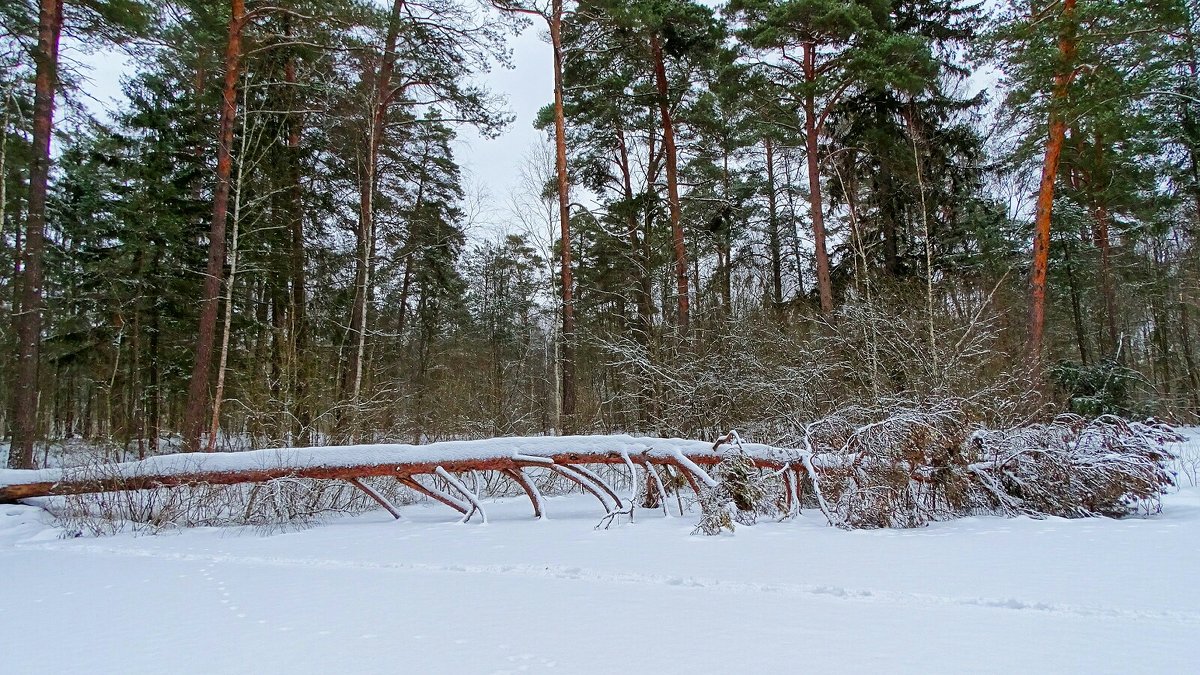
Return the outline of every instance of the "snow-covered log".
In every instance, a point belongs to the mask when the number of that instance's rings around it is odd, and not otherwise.
[[[577,484],[600,500],[609,523],[618,513],[633,517],[639,494],[623,497],[611,481],[637,483],[637,464],[648,472],[657,501],[665,507],[668,491],[658,472],[664,472],[683,515],[685,484],[706,515],[720,520],[714,531],[767,514],[787,518],[806,508],[819,509],[831,525],[847,528],[919,526],[929,521],[983,513],[1008,515],[1109,516],[1156,509],[1158,495],[1173,483],[1166,444],[1179,438],[1169,427],[1154,422],[1132,423],[1109,416],[1090,421],[1067,415],[1048,423],[988,431],[973,422],[951,402],[931,408],[848,409],[803,426],[803,432],[790,440],[797,450],[745,442],[732,431],[717,442],[626,436],[583,436],[516,438],[443,442],[420,446],[396,444],[167,455],[138,462],[30,471],[0,470],[0,503],[35,497],[147,490],[185,486],[216,486],[299,479],[334,480],[349,482],[396,516],[398,512],[380,493],[366,487],[363,478],[389,476],[408,488],[456,510],[466,519],[483,510],[480,498],[493,489],[475,473],[508,477],[530,498],[536,518],[546,514],[538,488],[523,471],[540,468]],[[459,476],[472,472],[471,488]]]
[[[394,476],[409,486],[411,477],[436,474],[438,466],[451,473],[474,471],[518,471],[526,467],[582,466],[592,464],[624,465],[629,454],[655,464],[677,466],[691,477],[700,466],[717,464],[723,455],[710,442],[674,439],[612,435],[606,436],[523,437],[465,441],[448,441],[425,445],[387,444],[277,449],[227,453],[184,453],[78,471],[70,468],[31,470],[0,470],[0,503],[35,497],[196,485],[223,485],[264,482],[285,477],[346,480],[377,476]],[[745,444],[759,466],[777,468],[796,458],[794,452],[765,445]],[[605,492],[612,489],[600,482],[595,486]]]

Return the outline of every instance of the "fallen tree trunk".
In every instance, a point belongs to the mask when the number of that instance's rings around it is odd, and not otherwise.
[[[480,441],[450,441],[420,446],[400,444],[297,448],[229,453],[188,453],[160,456],[141,461],[75,469],[0,470],[0,504],[29,498],[198,485],[226,485],[264,482],[285,477],[353,481],[367,477],[394,476],[407,485],[413,476],[437,474],[438,466],[451,473],[478,471],[514,472],[527,467],[576,467],[589,464],[625,465],[627,455],[640,461],[677,467],[693,482],[698,466],[713,466],[723,458],[718,446],[700,441],[622,436],[570,436],[566,437],[491,439]],[[777,469],[794,460],[794,453],[769,446],[746,444],[759,467]]]
[[[658,469],[676,476],[669,481],[683,514],[683,490],[689,488],[717,531],[736,520],[752,522],[757,514],[790,517],[806,506],[819,509],[831,525],[845,528],[918,526],[931,521],[975,514],[1085,516],[1157,512],[1160,495],[1174,483],[1169,445],[1184,438],[1168,426],[1152,421],[1137,423],[1106,415],[1092,421],[1066,414],[1046,423],[990,431],[967,422],[963,412],[949,406],[930,410],[900,409],[885,412],[849,409],[805,426],[796,450],[744,442],[733,432],[716,442],[625,436],[572,436],[454,441],[423,445],[370,445],[168,455],[137,462],[42,470],[0,470],[0,503],[38,497],[229,485],[305,479],[349,482],[386,508],[386,498],[367,489],[361,479],[386,476],[463,514],[465,520],[482,509],[477,476],[468,488],[461,474],[490,472],[508,477],[531,499],[536,516],[545,514],[536,485],[524,478],[524,470],[540,468],[560,475],[598,498],[610,521],[617,513],[631,513],[637,490],[628,505],[608,479],[636,481],[639,463],[656,478]],[[664,505],[667,489],[659,479],[654,489]],[[420,483],[419,476],[428,476],[446,484]],[[600,465],[620,466],[625,470],[596,471]]]

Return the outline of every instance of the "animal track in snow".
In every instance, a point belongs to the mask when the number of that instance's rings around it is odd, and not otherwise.
[[[1157,621],[1200,626],[1200,612],[1131,609],[1054,603],[1016,598],[996,598],[938,595],[934,594],[774,582],[766,583],[745,582],[708,578],[588,570],[575,566],[531,565],[483,565],[386,562],[190,553],[106,546],[98,544],[63,544],[55,543],[21,543],[20,548],[115,557],[141,557],[165,560],[208,562],[200,573],[212,581],[210,570],[215,564],[340,570],[349,569],[410,571],[414,572],[532,577],[598,583],[668,586],[681,589],[700,588],[740,594],[749,593],[794,596],[816,596],[844,601],[926,606],[957,605],[1004,611],[1031,611],[1070,616],[1128,621]]]

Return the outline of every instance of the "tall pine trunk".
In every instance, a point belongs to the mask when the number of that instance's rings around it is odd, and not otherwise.
[[[231,178],[233,132],[237,109],[237,90],[241,53],[241,41],[245,8],[244,0],[232,0],[226,52],[222,107],[220,116],[214,204],[209,240],[209,253],[203,289],[195,362],[190,378],[183,428],[183,451],[193,452],[199,449],[200,438],[209,403],[209,389],[218,310],[225,257],[225,236]]]
[[[672,228],[673,244],[675,263],[677,303],[677,321],[680,335],[686,336],[689,328],[689,291],[687,255],[681,220],[681,213],[677,177],[678,164],[673,121],[670,110],[669,89],[661,41],[657,35],[653,35],[649,38],[654,68],[659,110],[663,129],[663,139],[668,196],[668,203]]]
[[[573,433],[575,426],[574,417],[576,409],[575,360],[575,327],[571,251],[569,186],[567,168],[564,103],[562,30],[563,0],[553,0],[549,24],[554,60],[554,92],[556,175],[561,235],[561,280],[563,305],[562,326],[561,371],[561,423],[566,433]]]
[[[8,463],[11,468],[33,468],[33,444],[37,435],[37,411],[39,398],[38,373],[43,302],[43,283],[42,260],[50,160],[50,146],[53,127],[54,98],[58,80],[58,51],[63,19],[63,0],[42,0],[40,4],[38,46],[34,54],[36,65],[34,111],[26,227],[21,280],[21,308],[15,319],[18,346],[18,358],[14,399],[14,428]]]
[[[361,436],[360,410],[366,343],[375,232],[374,224],[374,196],[378,183],[378,158],[388,110],[397,93],[391,90],[399,31],[405,0],[394,0],[392,7],[384,50],[373,88],[374,96],[370,111],[370,123],[360,179],[360,203],[359,226],[356,233],[355,292],[351,318],[350,334],[355,343],[350,353],[350,361],[343,377],[343,392],[349,395],[348,414],[340,420],[339,435],[343,441],[357,442]]]
[[[1059,39],[1059,64],[1056,70],[1050,106],[1048,135],[1035,214],[1033,257],[1031,276],[1030,326],[1027,354],[1034,364],[1040,364],[1045,322],[1046,286],[1053,200],[1057,174],[1067,126],[1063,109],[1073,77],[1073,64],[1075,49],[1074,19],[1076,0],[1064,0],[1062,13],[1064,26]]]

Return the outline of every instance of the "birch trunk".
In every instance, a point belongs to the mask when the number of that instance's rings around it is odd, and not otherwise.
[[[232,217],[232,230],[229,251],[229,264],[230,268],[225,290],[223,326],[216,387],[214,396],[207,448],[207,452],[215,452],[223,397],[231,331],[234,286],[237,272],[241,198],[244,174],[243,167],[239,165],[234,194],[234,205]],[[244,160],[246,153],[248,112],[243,109],[242,124],[242,134],[238,156]],[[244,92],[244,109],[248,92]]]

